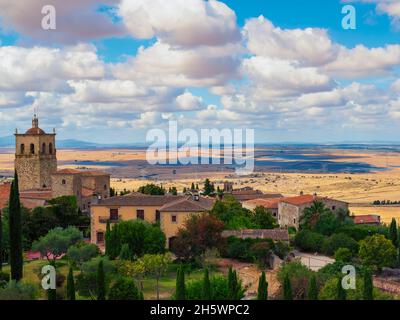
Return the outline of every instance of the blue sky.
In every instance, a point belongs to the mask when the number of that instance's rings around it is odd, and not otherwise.
[[[187,0],[155,1],[137,0],[107,0],[107,6],[96,0],[72,1],[68,4],[60,0],[33,0],[26,4],[0,0],[0,109],[0,136],[9,135],[17,126],[21,131],[28,126],[34,109],[39,109],[41,124],[45,129],[56,127],[60,137],[110,143],[117,142],[143,142],[148,131],[154,128],[166,128],[169,120],[177,120],[181,129],[226,128],[254,128],[257,142],[301,141],[306,142],[357,141],[392,141],[399,135],[400,103],[400,84],[398,80],[400,59],[400,19],[396,0],[373,1],[361,0],[290,0],[285,1],[261,0]],[[57,30],[42,30],[40,8],[46,3],[56,8]],[[341,9],[347,3],[356,8],[357,30],[343,30]]]

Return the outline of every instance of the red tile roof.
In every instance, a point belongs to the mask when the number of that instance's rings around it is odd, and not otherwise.
[[[28,190],[20,191],[20,198],[23,199],[31,199],[44,200],[48,200],[52,199],[52,190],[50,189],[37,189],[35,190]]]
[[[198,200],[194,200],[192,196],[188,196],[188,197],[172,202],[166,204],[162,206],[159,210],[161,212],[205,212],[210,211],[216,199],[201,197],[200,196]]]
[[[36,128],[34,127],[29,129],[24,133],[27,135],[44,135],[45,133],[45,131],[40,128]]]
[[[262,206],[268,209],[278,209],[278,203],[287,198],[282,197],[279,197],[275,198],[268,199],[260,198],[246,201],[242,204],[248,204],[258,206]]]
[[[57,171],[55,174],[78,174],[81,172],[75,169],[71,169],[67,168],[66,169],[62,169]]]
[[[92,204],[92,207],[97,206],[162,206],[167,203],[175,201],[183,198],[184,196],[160,195],[147,195],[139,193],[134,193],[129,195],[113,197],[101,200],[98,204]]]
[[[288,203],[294,205],[300,205],[309,204],[315,201],[332,200],[327,197],[321,197],[313,195],[299,195],[301,196],[289,197],[288,197],[281,201],[280,202]],[[336,200],[334,201],[338,201],[340,200]]]
[[[3,183],[5,184],[0,184],[0,209],[1,209],[5,208],[8,204],[11,187],[11,183]]]
[[[380,224],[380,216],[378,215],[358,215],[352,217],[355,224]]]

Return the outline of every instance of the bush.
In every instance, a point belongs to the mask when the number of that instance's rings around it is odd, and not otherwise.
[[[307,294],[306,290],[308,286],[310,279],[313,274],[313,272],[300,262],[301,261],[296,260],[282,265],[278,272],[278,279],[282,286],[286,277],[288,276],[291,284],[292,294],[294,299],[307,299]]]
[[[290,246],[286,243],[282,241],[277,241],[274,246],[274,250],[273,250],[276,255],[281,259],[285,259],[287,255],[290,251]]]
[[[345,234],[350,237],[357,241],[363,240],[364,239],[369,236],[376,234],[381,234],[385,236],[386,238],[388,235],[388,228],[384,226],[364,225],[345,225],[339,228],[338,228],[336,232],[339,233]]]
[[[374,236],[368,237],[360,242],[359,257],[362,262],[365,266],[369,266],[374,268],[380,271],[384,267],[391,267],[395,265],[397,256],[397,251],[392,242],[386,238],[382,235],[375,234]]]
[[[302,230],[295,235],[294,242],[295,246],[306,252],[321,252],[322,244],[324,240],[324,236],[318,233],[313,232],[308,230]]]
[[[228,284],[228,278],[221,276],[214,276],[210,278],[211,300],[228,300],[229,295]],[[188,300],[202,300],[203,290],[203,284],[204,282],[202,278],[198,280],[194,280],[190,281],[186,284],[186,296]],[[243,298],[245,290],[239,282],[239,299]]]
[[[10,278],[10,274],[5,272],[0,271],[0,281],[3,281],[8,282]]]
[[[110,300],[140,300],[141,296],[140,292],[136,286],[134,280],[130,278],[122,277],[115,281],[115,282],[111,287],[109,291],[108,298]]]
[[[341,247],[335,251],[334,258],[336,261],[343,262],[349,262],[352,260],[353,256],[352,252],[347,248],[343,248]]]
[[[225,257],[236,259],[247,262],[261,262],[262,265],[264,263],[259,260],[264,253],[269,255],[270,251],[266,250],[263,252],[258,249],[264,249],[275,250],[275,245],[271,239],[251,239],[253,238],[242,239],[234,237],[229,237],[227,240],[228,244],[227,249],[223,251],[221,255]],[[283,250],[283,247],[279,249]]]
[[[35,300],[37,296],[37,291],[35,286],[31,284],[28,284],[20,282],[16,282],[13,280],[8,283],[8,285],[4,288],[0,289],[0,300]]]
[[[322,251],[326,254],[330,256],[334,254],[337,249],[342,248],[346,248],[350,250],[352,254],[356,254],[358,252],[359,246],[357,242],[352,238],[344,234],[340,233],[339,234],[335,234],[324,240],[322,248]]]

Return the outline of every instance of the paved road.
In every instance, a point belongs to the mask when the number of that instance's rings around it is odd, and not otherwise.
[[[312,270],[317,271],[326,265],[334,262],[335,260],[329,257],[317,254],[313,254],[305,253],[297,251],[293,251],[296,257],[300,258],[301,262]]]

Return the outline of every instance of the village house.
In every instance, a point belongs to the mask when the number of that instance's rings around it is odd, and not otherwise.
[[[362,215],[352,216],[353,222],[358,225],[380,225],[381,223],[381,217],[378,215],[371,214],[369,215]]]
[[[256,199],[243,202],[243,207],[252,210],[258,206],[262,206],[271,212],[271,213],[277,220],[280,226],[284,228],[291,227],[299,228],[299,221],[303,213],[305,208],[310,207],[314,201],[318,201],[324,203],[325,207],[331,210],[335,213],[338,209],[348,210],[348,203],[341,201],[324,197],[322,197],[315,195],[302,195],[291,197],[280,197],[272,199]]]
[[[138,193],[132,193],[127,195],[109,198],[100,200],[97,204],[92,205],[91,210],[91,242],[100,246],[104,245],[107,220],[111,223],[116,223],[122,220],[134,220],[138,219],[146,221],[150,223],[160,223],[161,230],[165,233],[167,241],[167,247],[170,247],[177,233],[179,228],[183,227],[186,220],[192,215],[208,212],[212,207],[215,199],[211,198],[201,197],[197,195],[180,195],[176,196],[168,195],[146,195]]]

